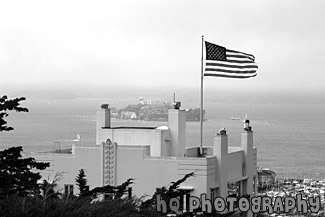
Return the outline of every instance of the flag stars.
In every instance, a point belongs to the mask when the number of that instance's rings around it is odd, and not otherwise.
[[[227,60],[226,55],[226,48],[221,46],[216,45],[208,42],[205,42],[206,46],[206,59],[209,60],[214,60],[225,61]]]

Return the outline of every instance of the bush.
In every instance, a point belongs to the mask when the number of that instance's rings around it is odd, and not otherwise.
[[[21,217],[19,216],[32,217],[102,217],[106,216],[113,217],[118,217],[127,216],[136,217],[157,216],[161,216],[155,210],[151,209],[140,210],[137,205],[138,203],[137,199],[127,199],[107,200],[95,203],[91,203],[85,198],[78,199],[74,197],[60,198],[56,198],[45,202],[39,197],[28,197],[24,198],[16,195],[12,195],[0,200],[0,216]]]

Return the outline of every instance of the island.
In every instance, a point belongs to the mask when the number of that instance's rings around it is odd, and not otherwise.
[[[173,108],[173,103],[160,100],[149,100],[145,101],[142,96],[141,98],[140,96],[138,104],[133,105],[129,105],[126,107],[121,109],[111,108],[112,118],[119,119],[133,120],[154,121],[160,121],[164,122],[168,121],[168,110]],[[195,109],[189,108],[191,109],[186,109],[186,121],[200,121],[200,108],[193,108]],[[205,116],[205,110],[203,110],[203,121],[205,121],[204,114]]]

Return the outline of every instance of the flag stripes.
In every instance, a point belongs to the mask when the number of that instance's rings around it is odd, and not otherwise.
[[[248,78],[257,76],[256,70],[257,72],[258,67],[255,63],[255,58],[253,55],[245,53],[227,49],[223,47],[207,42],[205,42],[206,46],[206,60],[205,71],[204,76],[212,76],[232,78]]]
[[[251,76],[247,76],[231,75],[232,74],[227,75],[226,73],[217,75],[214,73],[206,73],[203,75],[208,76],[215,76],[220,77],[233,78],[237,78],[241,79],[242,78],[249,78],[254,77],[257,75]]]

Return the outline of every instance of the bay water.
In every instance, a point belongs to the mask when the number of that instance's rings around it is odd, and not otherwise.
[[[254,146],[258,148],[258,166],[273,169],[279,177],[302,178],[325,178],[325,104],[236,104],[205,102],[204,108],[206,112],[204,124],[204,145],[213,145],[213,137],[220,129],[225,128],[228,134],[229,146],[240,146],[241,134],[243,126],[243,120],[231,120],[231,117],[243,118],[247,114],[254,132]],[[13,131],[0,133],[0,150],[10,147],[21,145],[26,152],[44,151],[59,147],[63,148],[70,147],[79,133],[81,145],[95,145],[95,130],[96,111],[99,107],[101,102],[108,102],[113,106],[119,108],[125,107],[129,104],[137,104],[137,99],[126,98],[122,99],[107,98],[102,99],[28,99],[22,104],[31,111],[27,113],[19,113],[11,112],[7,119],[8,125],[14,127]],[[187,147],[199,146],[200,138],[200,122],[187,122]],[[112,119],[112,126],[168,126],[167,122],[152,122]],[[198,104],[184,102],[181,107],[188,108],[195,108]]]

